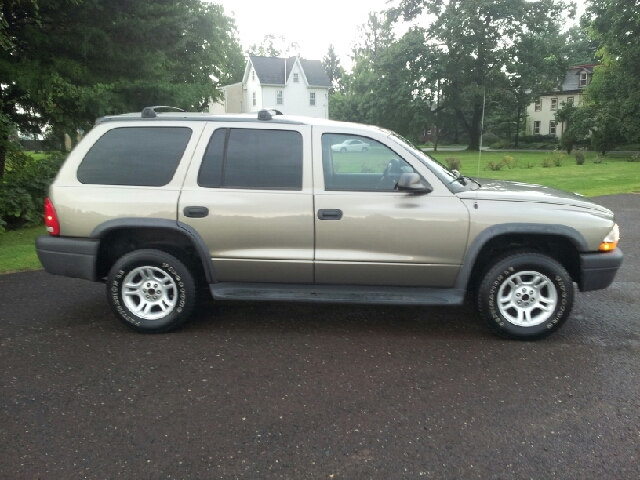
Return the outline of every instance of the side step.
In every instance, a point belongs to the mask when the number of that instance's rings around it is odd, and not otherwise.
[[[361,286],[345,285],[314,285],[255,283],[244,283],[223,282],[210,285],[210,290],[215,300],[248,300],[281,301],[339,303],[400,305],[460,305],[464,302],[465,291],[456,289],[445,289],[398,287]]]

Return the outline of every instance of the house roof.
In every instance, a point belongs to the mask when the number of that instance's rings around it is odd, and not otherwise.
[[[249,56],[261,84],[284,85],[298,57],[281,58],[275,57]],[[309,85],[328,88],[331,87],[331,83],[320,60],[304,60],[300,59],[300,64]]]
[[[583,64],[581,65],[574,65],[571,69],[567,71],[564,79],[561,85],[560,89],[562,92],[571,91],[578,91],[582,90],[579,84],[580,73],[586,72],[590,75],[592,74],[595,66],[598,66],[595,64]]]

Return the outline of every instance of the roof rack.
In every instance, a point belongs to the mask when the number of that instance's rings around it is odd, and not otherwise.
[[[272,114],[276,115],[283,115],[281,111],[274,109],[263,109],[258,112],[258,120],[260,120],[267,121],[272,119],[272,115],[270,112],[275,112]]]
[[[176,107],[168,106],[155,106],[151,107],[145,107],[142,112],[141,117],[144,118],[153,118],[157,117],[157,111],[155,110],[163,109],[167,110],[180,112],[184,112],[184,110]]]

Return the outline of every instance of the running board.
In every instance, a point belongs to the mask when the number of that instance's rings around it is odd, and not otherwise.
[[[250,300],[336,303],[371,304],[402,305],[460,305],[464,302],[465,291],[456,289],[445,289],[398,287],[358,286],[348,285],[312,285],[256,283],[242,283],[223,282],[208,285],[215,300]]]

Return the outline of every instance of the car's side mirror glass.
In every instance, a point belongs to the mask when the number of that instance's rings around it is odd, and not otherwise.
[[[417,173],[403,173],[400,177],[397,184],[397,189],[400,191],[419,194],[429,193],[433,191],[433,187]]]

